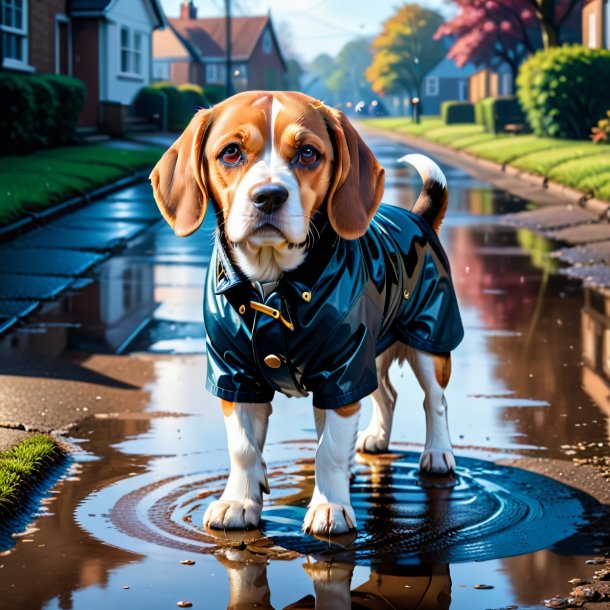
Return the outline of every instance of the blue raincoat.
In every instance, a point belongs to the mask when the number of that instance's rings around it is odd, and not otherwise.
[[[325,216],[320,215],[317,228],[321,233],[300,268],[283,274],[269,295],[254,285],[232,264],[221,231],[217,240],[206,282],[204,317],[207,335],[207,388],[216,396],[232,402],[271,402],[275,391],[291,396],[305,396],[312,391],[314,407],[328,409],[337,408],[364,398],[377,388],[375,357],[397,341],[434,354],[452,351],[463,339],[463,328],[446,255],[435,233],[426,220],[408,211],[389,205],[381,205],[364,236],[351,242],[337,236]]]

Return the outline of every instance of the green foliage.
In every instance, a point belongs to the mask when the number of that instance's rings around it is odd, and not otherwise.
[[[453,124],[474,123],[474,105],[468,102],[452,101],[448,101],[441,104],[441,116],[445,124]]]
[[[59,112],[59,104],[55,89],[46,79],[34,76],[28,79],[31,90],[33,95],[35,110],[33,117],[33,124],[32,137],[34,149],[46,147],[54,143],[52,133],[55,126],[57,116]]]
[[[206,98],[211,105],[217,104],[225,99],[225,90],[224,86],[215,84],[207,84],[204,90],[204,94]]]
[[[81,195],[103,185],[126,176],[134,171],[150,167],[156,163],[164,151],[162,147],[150,147],[140,150],[122,149],[105,145],[88,145],[37,151],[27,156],[10,156],[2,158],[0,165],[0,225],[9,223],[30,211],[38,211],[74,196]]]
[[[168,107],[167,97],[162,91],[153,87],[147,86],[140,89],[134,101],[135,112],[137,116],[146,118],[149,120],[154,119],[158,120],[161,130],[167,130],[167,105]]]
[[[178,87],[181,96],[181,100],[183,115],[184,126],[186,126],[195,113],[200,109],[210,105],[207,100],[202,87],[194,84],[183,84]]]
[[[0,73],[0,154],[8,154],[23,153],[30,149],[33,144],[32,136],[34,123],[35,105],[35,100],[33,91],[29,84],[29,79],[21,75],[7,74]]]
[[[528,122],[536,135],[562,138],[585,139],[589,137],[591,126],[605,116],[610,96],[610,49],[591,49],[576,45],[565,45],[560,47],[540,51],[530,57],[522,64],[517,81],[519,99],[527,115]]]
[[[179,131],[183,129],[185,125],[185,109],[182,96],[177,88],[172,84],[168,82],[158,82],[151,85],[152,88],[162,92],[166,96],[167,104],[167,117],[169,129]]]
[[[606,144],[610,143],[610,111],[606,112],[607,118],[603,118],[599,120],[597,126],[593,127],[591,137],[596,144],[600,144],[604,143]]]
[[[421,97],[423,79],[446,55],[446,49],[443,41],[434,39],[434,35],[444,21],[443,17],[437,12],[423,8],[417,4],[405,4],[398,8],[394,14],[385,22],[383,32],[373,41],[373,47],[376,51],[372,63],[366,71],[366,77],[372,85],[373,90],[378,93],[391,92],[407,92],[413,96]]]
[[[79,79],[62,75],[45,74],[38,77],[46,82],[54,89],[57,100],[57,111],[53,116],[49,133],[49,142],[54,145],[74,142],[77,122],[84,105],[87,93],[85,84]]]
[[[475,105],[475,122],[484,127],[485,131],[495,134],[503,132],[508,124],[525,124],[525,116],[516,97],[507,96],[507,97],[492,98],[492,97],[481,100]]]
[[[55,439],[41,434],[26,438],[20,443],[8,450],[0,452],[0,516],[6,517],[11,515],[22,505],[26,503],[31,489],[44,477],[49,467],[63,460],[64,454]]]

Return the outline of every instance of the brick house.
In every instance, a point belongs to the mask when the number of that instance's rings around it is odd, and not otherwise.
[[[225,86],[226,21],[224,17],[212,18],[197,18],[197,10],[191,1],[182,3],[180,19],[168,19],[169,27],[162,31],[156,31],[153,37],[154,79],[166,80],[178,85],[189,82],[201,85]],[[282,89],[285,85],[287,69],[274,29],[270,15],[265,16],[231,17],[231,31],[233,83],[235,91],[254,89]]]
[[[514,89],[513,77],[508,65],[502,64],[500,67],[494,70],[486,68],[478,70],[470,76],[469,83],[469,102],[474,103],[486,98],[491,97],[512,96]]]
[[[584,46],[592,48],[610,48],[610,0],[584,0],[582,12],[582,42]]]
[[[127,108],[140,88],[150,83],[152,76],[152,31],[166,24],[159,0],[0,0],[4,18],[0,27],[3,69],[27,73],[46,72],[76,76],[87,85],[87,99],[78,123],[94,126],[105,122],[108,114]]]

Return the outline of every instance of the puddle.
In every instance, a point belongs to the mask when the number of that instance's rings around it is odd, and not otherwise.
[[[12,333],[1,339],[2,401],[10,401],[15,419],[27,415],[26,402],[59,402],[66,411],[94,415],[69,432],[82,450],[72,471],[51,490],[49,503],[27,536],[5,541],[0,554],[0,607],[44,609],[171,608],[180,600],[190,600],[195,608],[285,608],[332,607],[492,608],[540,606],[541,600],[568,591],[571,577],[589,577],[596,568],[583,562],[608,548],[607,527],[598,526],[604,510],[595,500],[576,489],[535,474],[499,465],[498,460],[523,456],[565,460],[608,455],[610,407],[610,316],[609,296],[558,273],[559,261],[550,258],[551,244],[524,231],[497,225],[499,215],[526,209],[527,203],[445,167],[451,190],[450,212],[441,235],[450,259],[467,335],[456,352],[447,396],[451,430],[460,468],[456,486],[443,488],[422,486],[414,468],[425,432],[421,391],[408,367],[390,372],[399,397],[392,438],[394,458],[360,461],[351,491],[360,527],[357,538],[325,542],[299,534],[300,523],[311,492],[315,434],[310,400],[276,397],[265,451],[272,493],[267,499],[260,532],[214,537],[201,530],[201,518],[208,503],[221,492],[228,470],[224,425],[217,401],[205,391],[204,333],[202,323],[202,279],[209,260],[213,225],[208,217],[204,232],[180,241],[162,223],[150,227],[121,252],[97,266],[58,300],[45,303]],[[394,161],[406,151],[376,139],[389,176],[385,202],[414,201],[420,180]],[[372,406],[365,400],[360,427],[366,424]],[[489,584],[494,589],[474,589],[474,584]]]

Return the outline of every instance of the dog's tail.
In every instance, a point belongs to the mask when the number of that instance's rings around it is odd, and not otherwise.
[[[436,163],[426,156],[419,154],[409,154],[399,159],[398,162],[407,162],[414,166],[422,178],[423,186],[419,196],[416,201],[411,211],[425,218],[432,226],[435,232],[438,233],[447,210],[448,202],[448,192],[446,179],[442,171]]]

